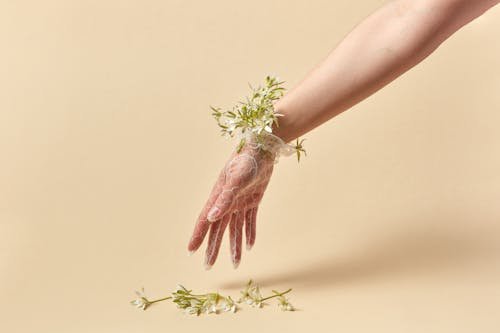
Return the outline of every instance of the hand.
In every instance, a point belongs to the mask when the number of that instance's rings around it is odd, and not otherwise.
[[[199,216],[187,249],[192,253],[199,248],[210,227],[210,232],[205,257],[205,268],[209,269],[215,263],[226,227],[229,223],[230,251],[234,268],[238,267],[241,259],[242,247],[242,234],[243,226],[245,227],[246,245],[248,251],[254,245],[256,234],[256,219],[258,207],[271,176],[274,167],[275,153],[268,152],[257,148],[251,144],[245,144],[239,153],[235,150],[222,170],[210,194],[208,201]]]

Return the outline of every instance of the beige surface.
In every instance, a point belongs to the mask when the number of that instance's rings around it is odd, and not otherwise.
[[[429,59],[369,99],[305,136],[308,155],[299,166],[293,158],[280,160],[259,210],[257,240],[254,250],[244,253],[239,270],[232,270],[225,239],[218,262],[210,272],[202,268],[202,250],[188,258],[186,246],[196,218],[217,175],[234,143],[220,137],[208,105],[228,107],[248,93],[247,82],[258,85],[268,73],[280,75],[290,89],[360,20],[385,1],[192,1],[3,1],[0,5],[0,332],[159,332],[230,331],[255,332],[269,329],[299,333],[314,326],[332,332],[498,332],[500,300],[500,139],[499,58],[500,7],[495,8],[448,40]],[[294,287],[291,300],[302,311],[281,314],[274,306],[261,310],[246,308],[238,314],[195,318],[182,315],[172,304],[160,304],[143,313],[127,304],[142,285],[153,298],[170,292],[178,282],[196,290],[217,290],[234,295],[250,276],[266,289]]]

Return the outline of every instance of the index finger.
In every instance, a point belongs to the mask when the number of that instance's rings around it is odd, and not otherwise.
[[[197,250],[201,245],[208,231],[210,224],[215,222],[209,222],[207,218],[208,212],[215,202],[217,198],[222,190],[224,183],[225,176],[224,173],[224,168],[220,173],[218,178],[212,189],[208,199],[204,207],[199,215],[192,235],[188,245],[188,250],[191,254]]]

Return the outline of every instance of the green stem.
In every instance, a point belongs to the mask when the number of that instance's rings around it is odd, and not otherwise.
[[[153,301],[149,301],[149,304],[151,304],[162,301],[173,298],[171,297],[167,297],[159,299]]]
[[[193,294],[189,294],[189,296],[198,297],[207,297],[213,294],[209,293],[207,294],[203,294],[199,295]]]
[[[272,298],[284,295],[290,292],[292,290],[291,288],[281,293],[276,294],[271,296],[269,296],[260,300],[261,302]]]

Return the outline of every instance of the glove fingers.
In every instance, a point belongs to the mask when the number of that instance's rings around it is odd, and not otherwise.
[[[230,223],[230,244],[231,258],[233,263],[233,267],[236,269],[239,265],[241,259],[242,249],[242,232],[244,220],[244,212],[238,211],[234,213]]]
[[[210,225],[207,217],[209,210],[215,203],[219,195],[222,191],[224,179],[224,171],[221,171],[217,180],[212,189],[208,199],[203,209],[199,215],[191,238],[188,245],[188,250],[191,254],[198,249],[201,245],[208,231]]]
[[[253,246],[255,242],[256,234],[256,218],[258,209],[258,205],[257,207],[247,210],[245,216],[245,226],[246,246],[247,250],[250,250]]]
[[[209,237],[208,244],[205,257],[205,267],[207,270],[211,268],[215,262],[217,258],[221,243],[224,232],[231,217],[231,215],[227,214],[221,220],[214,222],[210,224],[210,232]]]
[[[188,245],[188,250],[190,254],[191,254],[197,250],[201,245],[208,231],[210,224],[207,219],[199,219],[195,227],[192,235]]]

